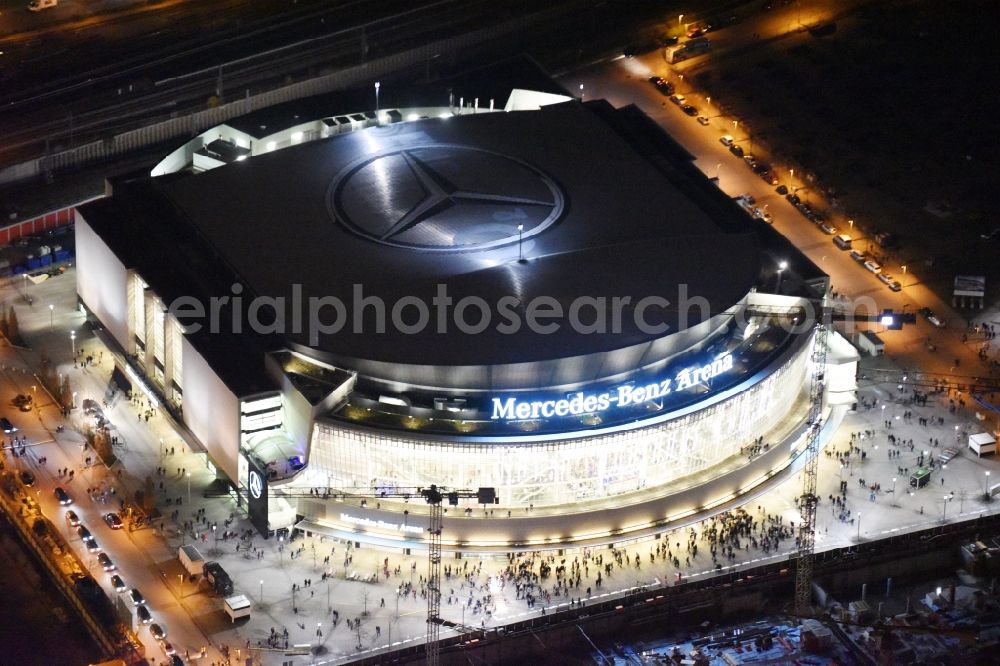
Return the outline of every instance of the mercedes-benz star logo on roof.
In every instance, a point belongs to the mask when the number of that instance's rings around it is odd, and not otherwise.
[[[537,235],[554,224],[563,212],[564,197],[556,184],[539,170],[515,158],[476,148],[447,144],[406,147],[379,153],[353,163],[339,173],[329,190],[328,203],[331,215],[350,231],[373,241],[393,246],[431,250],[480,250],[516,242]]]

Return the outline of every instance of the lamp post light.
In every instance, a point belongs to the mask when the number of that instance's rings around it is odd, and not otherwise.
[[[949,499],[949,495],[945,495],[944,497],[943,495],[943,502],[942,521],[945,522],[946,520],[946,511],[947,503]]]
[[[842,462],[840,465],[840,481],[842,482],[844,481],[843,476],[843,471],[845,467],[845,466]]]
[[[517,224],[518,236],[518,246],[519,256],[518,261],[522,263],[524,262],[522,250],[523,224]]]
[[[50,331],[53,327],[54,304],[49,304],[48,307],[50,314]]]
[[[580,98],[581,103],[584,99],[584,85],[582,82],[580,85],[579,83],[580,97]]]
[[[380,107],[379,103],[380,81],[376,81],[374,84],[376,107],[375,111],[376,113],[376,120],[377,120]]]
[[[723,163],[717,163],[715,177],[716,181],[718,181],[720,177],[720,172],[722,164]]]
[[[259,584],[260,585],[259,590],[260,590],[259,601],[260,604],[263,605],[263,584],[264,580],[260,579]]]
[[[988,501],[990,498],[989,481],[990,473],[989,469],[985,471],[984,486],[984,499]]]
[[[782,277],[782,273],[788,266],[787,262],[783,260],[779,262],[777,269],[777,278],[776,291],[780,291]]]
[[[860,541],[861,521],[862,516],[861,512],[858,512],[857,516],[858,526],[857,536],[857,540]]]
[[[678,25],[680,28],[683,24],[683,20],[684,14],[679,14],[678,19]]]
[[[72,352],[74,359],[76,355],[75,350],[75,341],[76,335],[75,330],[71,330],[70,333]]]

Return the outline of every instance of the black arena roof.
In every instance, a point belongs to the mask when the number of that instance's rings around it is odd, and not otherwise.
[[[355,284],[390,305],[412,295],[429,304],[442,283],[455,300],[471,294],[492,303],[510,294],[525,303],[535,296],[551,296],[568,305],[576,297],[661,295],[674,302],[679,283],[686,283],[691,294],[707,298],[715,312],[729,308],[751,289],[759,272],[759,253],[752,235],[726,233],[682,191],[634,150],[599,114],[576,102],[529,112],[491,113],[403,123],[296,146],[165,184],[163,192],[226,261],[253,295],[291,297],[294,284],[300,284],[304,298],[333,296],[350,305]],[[579,355],[631,346],[649,338],[625,320],[627,328],[619,335],[578,335],[567,329],[551,335],[497,333],[492,327],[477,335],[430,330],[414,335],[390,332],[383,335],[344,333],[321,338],[318,347],[338,360],[363,359],[422,365],[496,365]],[[518,224],[522,225],[524,263],[518,262]],[[674,314],[668,310],[663,317],[677,331]]]
[[[484,113],[397,123],[289,147],[205,172],[115,182],[113,198],[82,207],[82,215],[129,268],[135,268],[166,303],[181,296],[231,296],[231,284],[239,282],[245,303],[255,296],[302,300],[302,333],[286,320],[286,334],[274,335],[198,333],[190,338],[236,392],[257,388],[263,375],[262,351],[288,346],[401,391],[412,386],[481,390],[561,386],[618,376],[699,344],[692,326],[739,303],[767,272],[764,256],[777,234],[760,224],[750,223],[743,212],[692,165],[692,157],[633,106],[615,110],[604,101],[571,102],[532,111]],[[474,334],[460,332],[449,318],[441,331],[432,308],[430,325],[418,333],[398,331],[390,321],[380,334],[371,307],[359,323],[352,312],[358,287],[366,297],[378,296],[389,310],[402,299],[417,299],[431,307],[444,288],[453,305],[468,295],[482,298],[492,309],[492,324]],[[539,296],[555,300],[566,313],[573,300],[628,297],[618,333],[577,333],[563,317],[556,333],[540,334],[524,326],[526,305]],[[308,298],[336,297],[347,306],[345,328],[312,344],[308,336]],[[632,306],[649,295],[668,299],[671,306],[646,310],[646,321],[670,326],[666,334],[643,333],[633,322]],[[522,325],[516,333],[498,329],[501,298],[513,299]],[[709,304],[707,313],[695,307],[682,322],[676,305],[682,284],[689,298],[699,297]],[[476,324],[480,311],[473,306],[464,319]],[[417,316],[411,307],[404,318],[411,323]]]

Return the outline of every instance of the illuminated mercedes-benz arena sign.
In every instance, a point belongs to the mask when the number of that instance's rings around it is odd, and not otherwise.
[[[485,508],[462,501],[445,514],[444,546],[484,552],[598,544],[668,529],[686,517],[730,503],[787,467],[804,442],[814,332],[804,312],[814,294],[800,282],[793,293],[774,295],[772,244],[809,279],[824,277],[765,226],[749,227],[742,211],[696,170],[681,149],[633,109],[617,110],[600,101],[584,104],[544,91],[559,104],[528,110],[534,93],[512,91],[507,110],[484,114],[421,106],[418,121],[396,122],[410,111],[370,118],[366,129],[328,118],[281,122],[250,117],[213,128],[170,154],[152,177],[115,181],[111,196],[80,208],[77,221],[78,289],[81,302],[121,348],[130,366],[205,446],[211,465],[261,511],[260,531],[289,527],[391,548],[425,547],[427,508],[407,495],[431,484],[454,489],[496,488],[499,504]],[[457,313],[505,304],[520,326],[464,326]],[[220,164],[228,150],[246,157]],[[424,307],[424,326],[410,326]]]

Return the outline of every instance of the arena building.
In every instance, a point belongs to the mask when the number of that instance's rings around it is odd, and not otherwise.
[[[463,500],[445,513],[444,547],[480,551],[582,546],[642,537],[739,500],[792,464],[805,442],[814,339],[813,306],[828,290],[827,277],[769,226],[751,219],[692,164],[692,157],[635,108],[574,100],[542,76],[514,68],[399,92],[393,106],[366,112],[362,93],[300,102],[214,127],[172,152],[149,174],[109,182],[108,197],[81,207],[76,218],[79,299],[122,358],[115,380],[122,390],[142,390],[167,409],[263,532],[295,527],[341,539],[403,549],[422,546],[428,518],[416,488],[496,489],[495,505]],[[825,428],[853,398],[855,353],[834,334],[826,374]],[[456,88],[479,96],[456,98]]]

